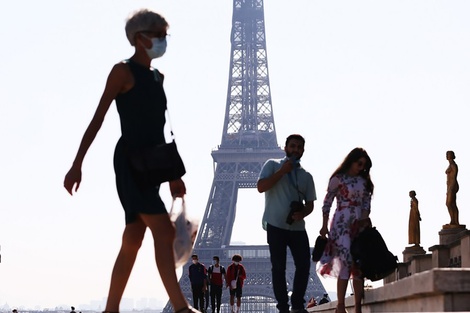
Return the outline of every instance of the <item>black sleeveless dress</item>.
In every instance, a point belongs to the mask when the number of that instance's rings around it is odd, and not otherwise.
[[[122,135],[116,146],[114,156],[114,167],[118,194],[125,213],[126,224],[134,222],[139,213],[152,214],[160,214],[167,213],[164,204],[159,195],[159,186],[151,187],[144,189],[139,189],[133,179],[129,165],[126,151],[164,143],[165,139],[163,130],[165,122],[165,113],[167,102],[163,87],[160,73],[156,70],[139,64],[131,60],[125,60],[134,77],[134,87],[123,94],[119,94],[115,100],[120,119]]]

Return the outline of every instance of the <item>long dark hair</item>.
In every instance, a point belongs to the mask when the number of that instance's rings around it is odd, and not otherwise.
[[[366,180],[366,187],[372,196],[374,188],[374,185],[370,177],[370,169],[372,166],[372,162],[367,152],[363,148],[357,147],[350,151],[341,164],[334,172],[331,176],[331,178],[339,174],[344,174],[348,172],[353,163],[357,161],[362,158],[365,158],[366,162],[364,166],[364,170],[358,174]]]

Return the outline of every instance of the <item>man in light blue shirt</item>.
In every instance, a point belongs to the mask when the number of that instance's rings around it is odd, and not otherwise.
[[[300,160],[304,152],[305,139],[301,135],[293,134],[287,138],[285,146],[286,157],[282,159],[271,159],[266,162],[261,170],[257,185],[258,192],[265,192],[265,209],[262,222],[264,228],[267,232],[267,239],[270,251],[272,267],[272,279],[274,294],[278,303],[277,307],[280,313],[300,313],[307,312],[304,307],[304,298],[308,282],[310,267],[310,245],[306,231],[304,218],[312,212],[316,198],[314,182],[311,174],[301,167]],[[296,266],[291,299],[292,310],[289,312],[289,300],[287,292],[286,273],[286,259],[287,247],[289,247]]]

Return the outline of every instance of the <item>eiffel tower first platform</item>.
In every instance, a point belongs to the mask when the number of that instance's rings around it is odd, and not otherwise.
[[[276,303],[273,292],[269,249],[267,245],[244,245],[234,246],[230,245],[233,225],[235,220],[238,188],[256,188],[257,180],[262,166],[267,159],[285,157],[284,151],[278,146],[273,116],[268,71],[263,0],[234,0],[232,21],[230,69],[224,125],[221,145],[211,153],[215,164],[215,173],[206,208],[194,247],[194,253],[198,254],[199,260],[207,266],[215,255],[220,256],[220,263],[226,267],[231,263],[231,257],[235,254],[241,254],[248,275],[243,288],[241,312],[277,312]],[[306,297],[306,302],[312,296],[316,298],[324,294],[325,290],[315,271],[315,267],[312,263]],[[190,261],[183,268],[180,285],[189,303],[193,303],[190,282],[188,276]],[[294,265],[292,257],[288,252],[286,275],[289,290],[291,290],[294,276]],[[223,288],[221,313],[229,313],[229,292]],[[174,312],[169,302],[162,312]]]

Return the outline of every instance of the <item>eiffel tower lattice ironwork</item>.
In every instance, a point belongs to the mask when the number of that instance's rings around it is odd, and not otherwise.
[[[206,208],[194,247],[194,251],[201,262],[209,265],[214,255],[220,256],[220,263],[226,267],[231,261],[231,257],[237,253],[243,256],[242,262],[247,270],[247,277],[243,289],[241,312],[277,312],[272,286],[270,256],[268,246],[241,245],[235,246],[230,245],[233,225],[235,220],[238,188],[255,188],[262,165],[268,158],[282,158],[286,153],[278,146],[273,115],[268,71],[263,0],[234,0],[232,21],[230,70],[225,117],[221,145],[211,153],[216,164],[214,178]],[[312,263],[306,298],[317,297],[324,295],[325,290],[316,273]],[[183,267],[183,273],[179,283],[186,297],[192,305],[191,285],[188,276],[189,263]],[[288,252],[286,273],[289,291],[291,290],[294,276],[294,265],[292,257]],[[229,292],[224,287],[221,312],[229,312]],[[172,312],[172,304],[168,303],[162,312]]]

